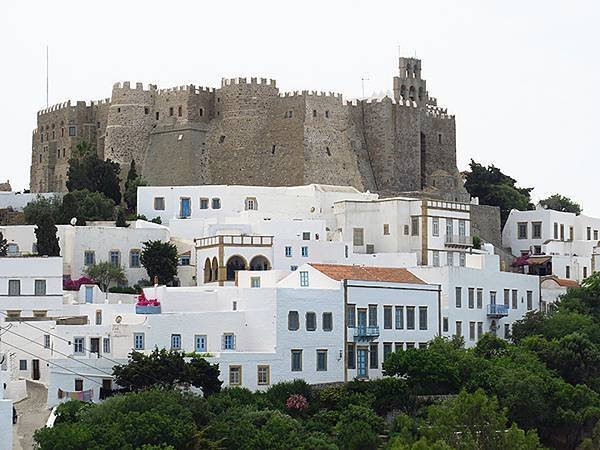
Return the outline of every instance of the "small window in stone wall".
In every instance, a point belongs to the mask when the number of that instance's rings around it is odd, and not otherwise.
[[[312,117],[317,117],[317,110],[313,110],[312,115],[314,116]]]
[[[147,107],[145,107],[144,110],[145,115],[148,115],[149,113],[149,108]]]
[[[200,108],[199,111],[199,116],[202,117],[203,115],[203,108]]]
[[[328,118],[330,117],[329,112],[327,109],[325,112],[325,117]]]
[[[155,117],[156,115],[156,120],[159,120],[159,113],[157,110]]]
[[[120,113],[121,113],[121,108],[119,108],[121,107],[117,108],[117,112]]]
[[[274,155],[276,150],[276,145],[272,145],[271,153]]]
[[[169,109],[169,116],[173,116],[174,114],[174,109],[175,108],[171,107]]]
[[[443,137],[442,133],[438,133],[438,144],[442,144],[443,142]]]
[[[225,140],[225,135],[221,135],[219,138],[219,143],[223,143]]]
[[[182,117],[182,106],[179,106],[178,109],[178,116],[181,117]]]
[[[326,152],[328,156],[331,156],[331,152],[329,148],[330,147],[326,147]]]

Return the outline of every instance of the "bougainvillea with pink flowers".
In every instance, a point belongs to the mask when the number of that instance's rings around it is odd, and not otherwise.
[[[148,299],[145,295],[143,289],[140,294],[137,298],[137,301],[136,305],[139,306],[160,306],[160,302],[156,299]]]
[[[308,402],[306,398],[302,395],[298,394],[293,394],[286,400],[286,407],[291,410],[297,411],[301,411],[305,410],[308,406]]]
[[[78,291],[82,285],[89,284],[96,284],[95,280],[87,276],[83,276],[78,279],[74,280],[72,279],[68,279],[63,281],[63,289],[71,291]]]

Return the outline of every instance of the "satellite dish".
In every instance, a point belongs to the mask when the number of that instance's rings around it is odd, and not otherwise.
[[[77,222],[77,219],[78,218],[74,217],[70,220],[70,224],[73,226],[75,226]]]
[[[121,323],[122,319],[122,316],[118,315],[120,316],[116,316],[115,321],[117,324]]]

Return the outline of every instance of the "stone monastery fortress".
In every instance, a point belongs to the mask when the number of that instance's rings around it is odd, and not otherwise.
[[[67,102],[39,111],[32,140],[31,191],[36,192],[66,191],[66,176],[70,155],[80,141],[85,140],[96,146],[99,157],[119,162],[123,172],[133,159],[149,185],[182,185],[227,184],[273,186],[306,185],[312,183],[352,186],[360,190],[389,195],[420,192],[451,201],[470,201],[456,167],[456,134],[454,117],[438,106],[435,98],[429,96],[418,59],[400,57],[399,74],[393,78],[393,98],[345,101],[340,94],[310,91],[280,92],[274,80],[253,78],[223,79],[220,88],[207,88],[190,85],[167,89],[124,82],[113,85],[111,98],[92,102]]]

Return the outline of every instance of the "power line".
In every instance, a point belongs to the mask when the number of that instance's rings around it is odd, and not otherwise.
[[[91,378],[77,372],[55,363],[50,360],[41,357],[33,353],[27,351],[19,347],[4,341],[3,340],[3,344],[4,344],[17,349],[36,358],[58,367],[93,382],[101,386],[103,384]]]
[[[52,352],[55,352],[66,357],[71,360],[78,362],[86,366],[96,370],[112,377],[112,373],[107,372],[83,361],[84,360],[77,359],[70,355],[66,354],[54,349],[51,349]],[[44,344],[43,344],[12,331],[8,328],[6,328],[5,331],[20,337],[26,340],[47,349]],[[1,330],[5,328],[0,327]]]

